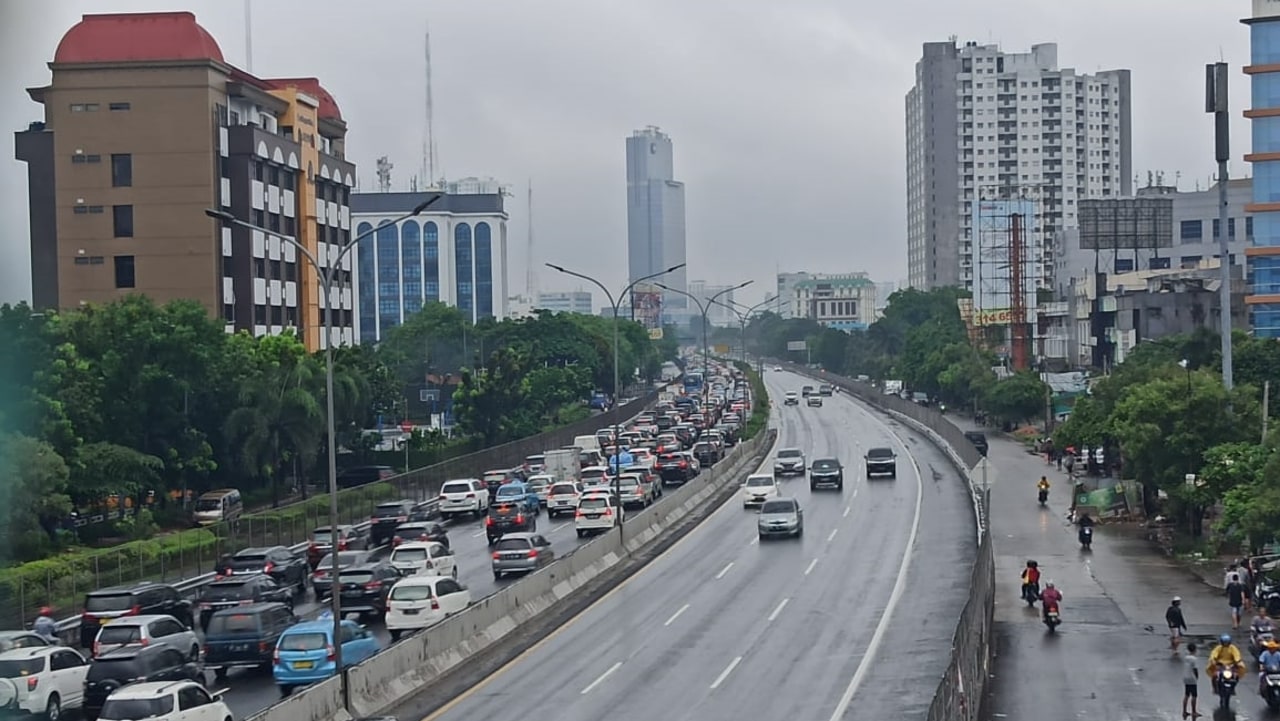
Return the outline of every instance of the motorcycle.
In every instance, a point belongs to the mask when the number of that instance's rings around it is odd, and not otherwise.
[[[1280,711],[1280,673],[1266,672],[1262,693],[1263,700],[1271,711]]]
[[[1038,497],[1039,503],[1042,507],[1046,505],[1049,494],[1049,490],[1043,488],[1039,490]]]
[[[1270,632],[1263,632],[1263,633],[1251,635],[1249,650],[1255,659],[1259,658],[1264,649],[1267,642],[1274,640],[1274,633]]]
[[[1093,526],[1084,526],[1080,528],[1078,535],[1079,541],[1083,550],[1091,550],[1091,546],[1093,533]]]
[[[1038,583],[1029,583],[1022,586],[1022,597],[1027,603],[1028,607],[1034,607],[1035,603],[1039,600],[1040,590]]]
[[[1056,603],[1051,603],[1045,607],[1043,622],[1048,629],[1049,633],[1055,633],[1056,627],[1061,624],[1058,606]]]
[[[1221,709],[1229,711],[1231,698],[1234,695],[1239,679],[1234,669],[1228,668],[1218,670],[1216,678],[1216,692],[1219,696]]]

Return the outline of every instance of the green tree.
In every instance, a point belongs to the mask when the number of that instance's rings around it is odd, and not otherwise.
[[[1215,446],[1206,451],[1200,477],[1211,491],[1209,498],[1221,497],[1223,512],[1216,527],[1223,537],[1230,540],[1248,542],[1252,551],[1274,539],[1280,524],[1280,454],[1276,453],[1280,441],[1280,434],[1272,434],[1265,446],[1251,443],[1232,443]]]
[[[1019,372],[992,385],[983,402],[983,406],[996,417],[1006,421],[1019,423],[1044,414],[1046,407],[1048,387],[1034,372]]]
[[[462,371],[461,381],[453,397],[454,414],[458,425],[465,433],[480,437],[487,446],[535,432],[539,425],[537,411],[528,407],[524,402],[522,379],[526,372],[523,358],[514,350],[502,348],[491,355],[487,363],[480,369],[466,369]]]
[[[4,540],[6,549],[0,557],[10,560],[25,561],[40,558],[55,548],[54,533],[59,524],[71,511],[70,499],[66,494],[68,471],[66,464],[51,445],[30,437],[17,434],[0,434],[0,476],[4,481],[0,486],[0,535]]]

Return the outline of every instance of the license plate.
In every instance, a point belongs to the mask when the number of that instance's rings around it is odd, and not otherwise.
[[[103,619],[99,619],[99,624],[101,625],[105,625],[111,621],[113,619],[101,618]]]
[[[404,609],[403,612],[406,615],[416,615],[419,613],[419,609],[410,608],[408,609]]]
[[[593,519],[599,518],[601,514],[586,514],[587,517]]]
[[[230,651],[245,651],[249,648],[248,644],[235,644],[228,647]]]
[[[292,664],[293,668],[301,670],[312,669],[314,666],[314,661],[297,661]]]
[[[758,501],[762,501],[764,500],[764,496],[755,496],[754,495],[753,500]]]

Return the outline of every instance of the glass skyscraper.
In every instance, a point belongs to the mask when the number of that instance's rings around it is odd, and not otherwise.
[[[1244,69],[1251,78],[1251,108],[1245,112],[1252,125],[1252,152],[1244,158],[1253,164],[1253,202],[1245,207],[1253,216],[1253,235],[1251,245],[1246,251],[1249,267],[1250,291],[1245,300],[1250,309],[1252,332],[1257,337],[1280,338],[1280,0],[1253,0],[1253,17],[1243,21],[1250,26],[1251,44],[1250,66]]]

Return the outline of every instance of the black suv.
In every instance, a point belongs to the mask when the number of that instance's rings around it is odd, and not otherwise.
[[[370,520],[370,529],[371,547],[376,547],[388,542],[392,537],[397,526],[410,520],[416,503],[410,499],[380,503],[375,507]]]
[[[213,614],[205,631],[205,662],[207,666],[213,668],[218,679],[225,679],[230,667],[255,666],[266,670],[270,669],[276,644],[282,632],[299,621],[290,607],[280,603],[256,603],[250,605],[220,610]]]
[[[437,522],[411,522],[397,526],[392,535],[391,542],[393,546],[408,542],[431,541],[439,542],[447,548],[450,548],[450,540],[447,531],[443,525]]]
[[[125,647],[108,652],[91,661],[85,678],[83,710],[86,718],[97,718],[107,697],[116,690],[130,683],[189,680],[204,683],[204,672],[198,663],[188,660],[180,650],[167,646]]]
[[[815,459],[810,468],[809,478],[811,491],[822,487],[833,487],[839,490],[843,490],[843,468],[838,458]]]
[[[703,467],[711,467],[721,459],[721,452],[718,446],[712,442],[700,441],[694,445],[692,451],[695,456]]]
[[[876,475],[886,475],[892,478],[896,478],[896,455],[891,448],[872,448],[867,451],[864,458],[867,478],[871,478]]]
[[[983,457],[986,457],[988,452],[988,443],[984,433],[975,431],[964,432],[965,438],[974,446]]]
[[[691,480],[695,476],[694,471],[686,456],[682,453],[665,453],[660,455],[655,463],[654,470],[658,472],[664,485],[681,485]]]
[[[317,602],[325,602],[331,594],[332,588],[332,579],[331,575],[334,559],[334,554],[330,553],[320,560],[312,574],[311,583]],[[340,551],[337,555],[337,566],[340,571],[348,567],[364,564],[370,561],[373,551]]]
[[[126,616],[143,615],[170,615],[189,628],[194,628],[193,606],[191,601],[183,598],[173,586],[151,582],[142,582],[136,584],[102,589],[88,593],[84,602],[84,612],[81,617],[80,638],[82,648],[91,648],[101,626],[114,619]]]
[[[274,579],[264,575],[256,575],[220,579],[204,587],[198,604],[200,615],[201,628],[207,631],[210,619],[217,611],[236,607],[246,603],[256,603],[273,602],[280,603],[292,609],[293,605],[293,594],[291,588],[279,586]]]
[[[263,574],[268,576],[280,586],[293,588],[298,595],[305,592],[310,566],[306,560],[295,555],[287,548],[282,545],[272,547],[249,548],[239,551],[230,559],[228,566],[233,576]]]
[[[362,617],[371,616],[384,617],[388,607],[387,599],[392,587],[401,577],[399,571],[387,561],[378,561],[349,567],[339,571],[339,579],[341,590],[340,602],[343,613],[358,612]]]
[[[485,528],[488,544],[492,545],[506,533],[515,532],[532,532],[537,530],[537,521],[536,514],[527,512],[526,507],[521,503],[503,503],[489,506],[485,522]]]

